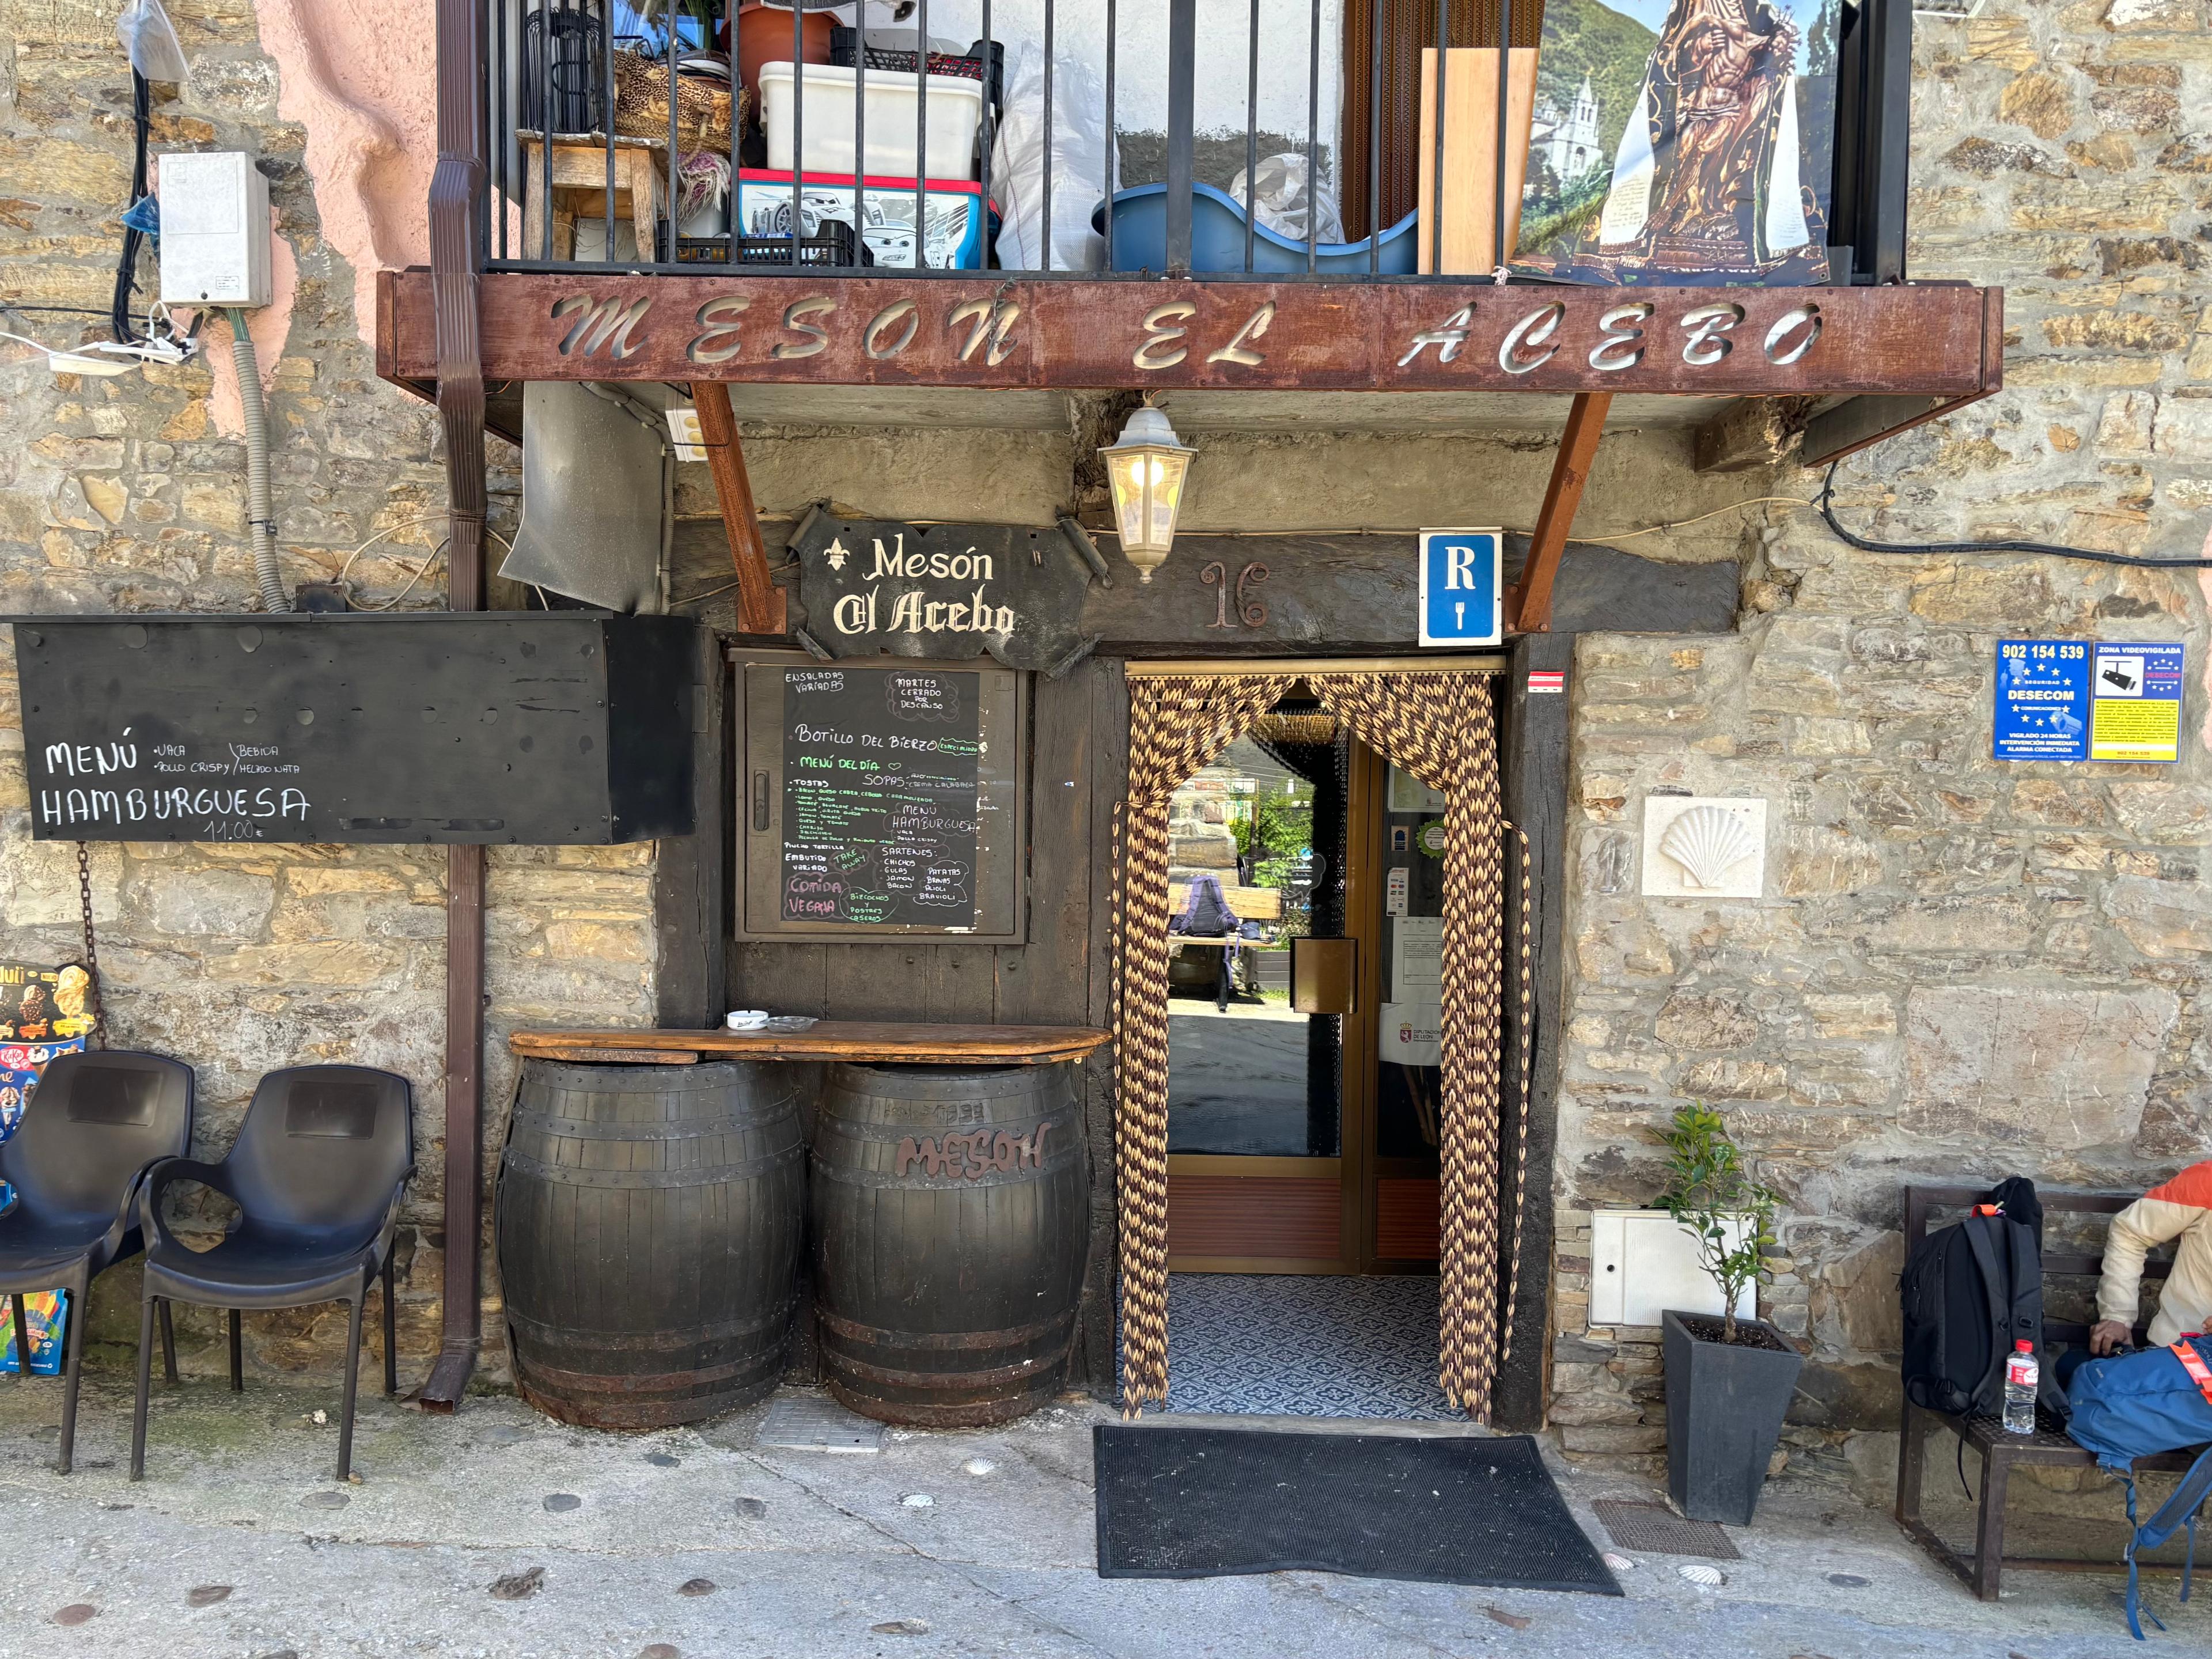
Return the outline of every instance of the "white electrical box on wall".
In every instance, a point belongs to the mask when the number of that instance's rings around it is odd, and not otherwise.
[[[1593,1212],[1589,1325],[1657,1327],[1665,1310],[1719,1315],[1725,1311],[1721,1289],[1699,1265],[1696,1237],[1664,1210],[1601,1210]],[[1747,1285],[1740,1297],[1735,1311],[1740,1317],[1756,1316],[1756,1287]],[[1747,1216],[1734,1218],[1730,1245],[1740,1242],[1752,1218]]]
[[[159,156],[160,297],[165,303],[249,307],[266,307],[271,299],[269,184],[249,154],[179,152]]]

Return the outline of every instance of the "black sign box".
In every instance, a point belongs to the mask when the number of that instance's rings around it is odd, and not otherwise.
[[[167,615],[15,617],[33,835],[43,840],[406,843],[609,844],[691,832],[698,624],[678,617],[505,613]]]

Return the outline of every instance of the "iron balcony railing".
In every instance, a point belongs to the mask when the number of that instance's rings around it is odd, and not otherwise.
[[[867,0],[843,8],[854,25],[823,30],[823,13],[722,0],[486,0],[478,40],[489,189],[480,222],[480,258],[487,270],[850,275],[895,267],[922,276],[988,270],[1037,277],[1509,281],[1495,233],[1516,222],[1539,41],[1544,0],[1208,0],[1201,33],[1200,0],[935,0],[937,25],[978,31],[967,50],[933,35],[933,0]],[[1842,12],[1828,244],[1833,283],[1903,278],[1911,0],[1836,0]],[[714,119],[714,91],[735,94],[748,74],[783,81],[770,155],[746,118]],[[949,79],[980,87],[972,147],[950,152],[929,112]],[[1447,177],[1447,130],[1471,107],[1488,124],[1486,179]],[[1304,230],[1300,237],[1264,226],[1255,206],[1265,167],[1279,163]],[[911,98],[911,150],[906,117],[872,112],[870,89]],[[878,147],[908,161],[889,174],[868,171],[872,123]],[[1474,214],[1481,269],[1466,270],[1462,214]],[[1201,176],[1241,161],[1242,198]],[[597,257],[575,241],[578,223],[596,223]],[[810,133],[838,165],[808,165]],[[1455,49],[1488,47],[1471,69]]]

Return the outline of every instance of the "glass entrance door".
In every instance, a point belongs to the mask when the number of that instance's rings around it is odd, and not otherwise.
[[[1364,1148],[1376,1076],[1372,981],[1376,760],[1309,700],[1288,699],[1175,793],[1170,807],[1170,1253],[1174,1271],[1356,1273],[1368,1251]],[[1294,996],[1293,967],[1305,983]]]

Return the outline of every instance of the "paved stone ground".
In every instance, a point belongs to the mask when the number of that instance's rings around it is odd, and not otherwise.
[[[1847,1493],[1803,1484],[1776,1486],[1718,1590],[1695,1589],[1665,1557],[1640,1557],[1620,1599],[1399,1583],[1303,1573],[1182,1583],[1102,1581],[1094,1574],[1089,1428],[1109,1414],[1081,1399],[996,1431],[891,1435],[878,1456],[752,1450],[760,1408],[691,1429],[630,1437],[584,1433],[548,1421],[511,1397],[483,1397],[449,1420],[373,1396],[363,1403],[354,1486],[332,1483],[336,1428],[311,1419],[335,1395],[255,1384],[240,1396],[206,1380],[156,1392],[146,1482],[127,1482],[128,1391],[106,1374],[88,1380],[76,1474],[52,1473],[59,1385],[0,1381],[0,1499],[9,1560],[0,1579],[0,1656],[153,1653],[180,1659],[426,1655],[501,1658],[933,1659],[952,1655],[1200,1659],[1383,1659],[1498,1654],[1868,1659],[1956,1655],[1984,1659],[2098,1659],[2130,1650],[2111,1577],[2017,1573],[2001,1606],[1983,1607]],[[2212,1612],[2175,1606],[2170,1581],[2151,1592],[2173,1631],[2150,1651],[2205,1651]],[[1564,1490],[1595,1538],[1592,1498],[1650,1495],[1618,1478],[1560,1470]]]

